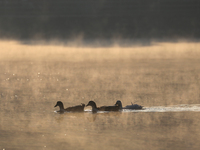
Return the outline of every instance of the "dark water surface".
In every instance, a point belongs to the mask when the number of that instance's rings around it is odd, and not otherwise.
[[[21,55],[20,59],[7,59],[1,56],[0,69],[0,150],[19,150],[23,149],[38,150],[42,149],[53,150],[57,149],[61,150],[98,149],[123,149],[130,150],[134,149],[141,150],[149,149],[158,150],[172,149],[179,150],[200,150],[200,145],[199,141],[200,137],[200,96],[199,92],[200,88],[200,62],[199,55],[194,55],[195,59],[190,59],[180,58],[166,59],[141,59],[135,58],[135,55],[126,55],[109,53],[99,51],[94,56],[99,60],[91,59],[93,60],[70,61],[65,59],[55,60],[40,60],[22,59],[28,52]],[[59,109],[54,107],[57,101],[63,101],[65,107],[76,105],[83,103],[87,104],[89,100],[94,100],[98,106],[107,105],[113,105],[119,98],[124,105],[129,105],[133,102],[145,106],[145,109],[140,111],[104,112],[93,114],[89,111],[91,107],[86,107],[84,113],[69,113],[59,114],[54,111]],[[64,54],[52,52],[50,56],[65,58],[75,57],[76,52]],[[86,52],[82,57],[87,57],[89,53]],[[165,57],[165,52],[158,55]],[[199,47],[190,47],[195,50]],[[184,47],[176,47],[178,50]],[[185,56],[190,54],[188,50]],[[102,58],[113,58],[111,59],[100,59]],[[7,56],[5,51],[1,51]]]

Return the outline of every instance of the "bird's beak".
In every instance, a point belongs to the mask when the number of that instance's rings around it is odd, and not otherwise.
[[[57,107],[58,105],[57,104],[53,107]]]

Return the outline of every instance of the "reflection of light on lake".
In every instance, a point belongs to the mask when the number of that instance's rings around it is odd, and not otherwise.
[[[112,47],[96,48],[83,48],[47,45],[43,45],[41,50],[41,45],[21,45],[17,43],[0,42],[1,47],[0,64],[1,71],[0,76],[1,85],[0,86],[0,149],[29,149],[33,150],[44,149],[53,150],[58,149],[63,150],[67,149],[71,150],[78,149],[117,149],[135,149],[140,150],[151,149],[155,150],[166,149],[179,149],[184,150],[193,149],[198,150],[200,146],[198,139],[200,139],[200,119],[199,115],[200,111],[199,99],[200,75],[200,58],[199,43],[161,43],[150,46],[137,46],[129,48]],[[91,112],[91,107],[85,107],[85,113],[72,113],[68,112],[61,114],[56,112],[57,108],[54,108],[56,101],[63,101],[65,108],[83,103],[87,104],[90,99],[94,99],[98,106],[110,105],[114,105],[117,99],[121,100],[124,106],[129,105],[133,102],[138,104],[144,106],[144,110],[124,110],[120,112],[99,112],[95,114]]]

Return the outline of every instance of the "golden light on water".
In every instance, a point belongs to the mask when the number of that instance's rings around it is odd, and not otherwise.
[[[198,141],[200,137],[199,118],[200,88],[200,43],[191,42],[165,43],[153,43],[147,46],[137,44],[131,47],[120,47],[115,45],[111,47],[84,47],[68,46],[62,43],[52,44],[21,44],[15,41],[0,41],[0,61],[0,103],[0,149],[31,149],[35,150],[42,149],[98,149],[96,150],[105,149],[163,149],[199,149],[200,145]],[[133,102],[146,107],[146,110],[136,111],[129,111],[102,113],[93,114],[89,111],[82,113],[67,113],[61,114],[55,113],[55,105],[58,100],[63,102],[65,107],[86,103],[90,100],[94,100],[98,106],[107,105],[113,105],[119,98],[124,106],[129,105]],[[89,106],[84,109],[91,109]]]

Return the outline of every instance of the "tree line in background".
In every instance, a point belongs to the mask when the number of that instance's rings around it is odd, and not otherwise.
[[[107,39],[115,37],[124,39],[145,38],[153,38],[157,39],[172,38],[200,38],[200,0],[0,0],[0,38],[32,39],[36,39],[39,38],[48,40],[53,38],[64,39],[76,38],[78,35],[82,35],[84,39]]]

